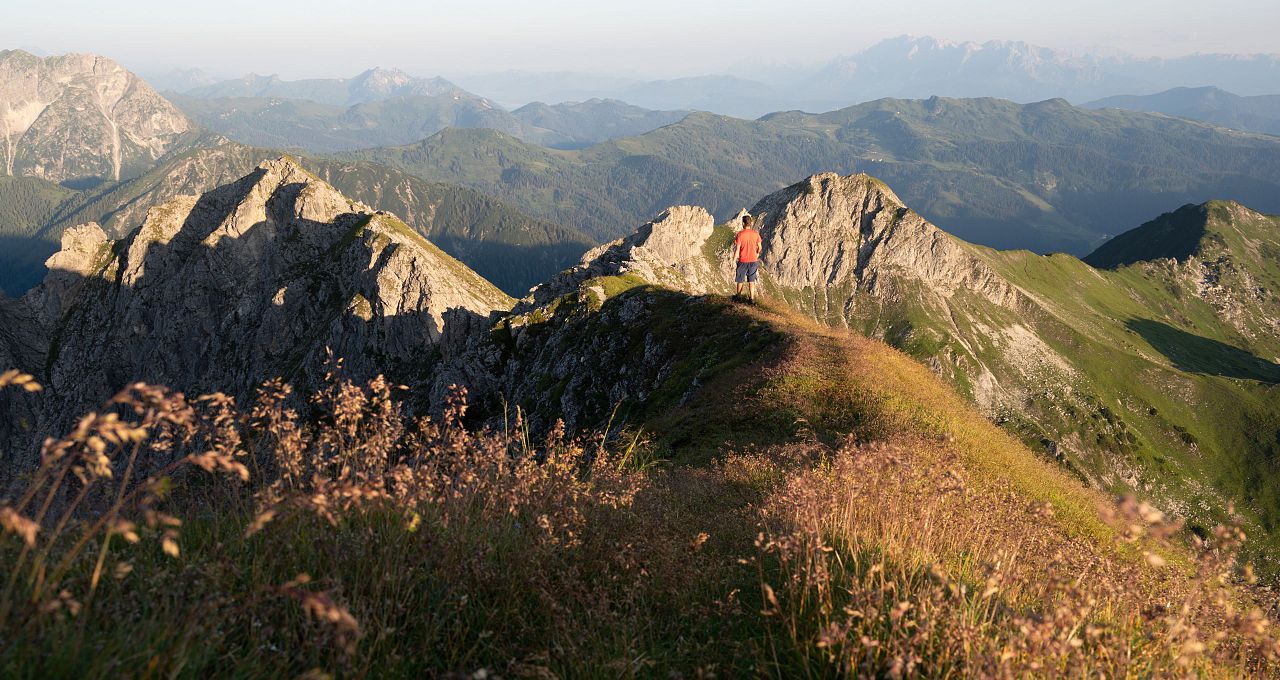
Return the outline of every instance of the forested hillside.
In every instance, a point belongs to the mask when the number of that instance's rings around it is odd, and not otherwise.
[[[1200,123],[1120,110],[1091,111],[1056,100],[1021,106],[1001,99],[882,100],[824,114],[778,113],[754,122],[702,113],[644,135],[608,142],[575,152],[543,149],[490,130],[446,130],[413,145],[355,152],[344,157],[389,163],[424,178],[469,186],[503,198],[536,215],[579,226],[599,239],[614,238],[673,203],[704,205],[723,220],[758,197],[813,173],[865,171],[887,180],[909,204],[960,237],[988,246],[1086,254],[1108,237],[1178,205],[1220,198],[1237,200],[1265,211],[1280,211],[1280,138],[1230,131]]]

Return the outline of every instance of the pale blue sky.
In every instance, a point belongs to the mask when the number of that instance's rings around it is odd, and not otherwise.
[[[623,72],[655,78],[718,72],[743,59],[807,63],[857,51],[881,39],[903,34],[927,35],[954,40],[1020,40],[1066,50],[1117,50],[1145,56],[1173,56],[1198,52],[1280,53],[1280,0],[993,0],[988,2],[783,0],[638,0],[616,3],[581,0],[471,0],[447,3],[400,0],[244,0],[182,1],[0,0],[0,47],[36,47],[47,52],[88,51],[113,56],[135,70],[155,71],[195,65],[223,75],[276,72],[288,78],[349,75],[371,66],[401,67],[417,75],[449,75],[511,69]]]

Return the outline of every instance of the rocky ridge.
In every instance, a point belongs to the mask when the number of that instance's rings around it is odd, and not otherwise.
[[[298,162],[348,197],[393,213],[420,234],[511,295],[522,295],[552,274],[572,264],[590,247],[589,238],[574,229],[534,218],[501,201],[469,189],[428,182],[384,166],[360,162],[343,162],[311,156],[297,158]],[[281,155],[281,151],[243,146],[213,134],[184,145],[182,153],[171,153],[144,174],[106,189],[77,195],[58,208],[54,218],[38,231],[39,247],[0,252],[0,273],[9,267],[8,277],[0,281],[11,295],[19,295],[39,283],[44,271],[43,262],[54,252],[63,229],[88,222],[97,222],[110,239],[121,239],[144,220],[149,209],[184,194],[199,194],[207,188],[231,183],[253,170],[263,159]]]
[[[357,379],[382,373],[403,381],[421,381],[430,375],[432,351],[450,331],[449,327],[511,307],[507,296],[389,214],[350,200],[288,158],[265,162],[245,178],[198,196],[180,196],[150,210],[140,226],[116,242],[93,223],[66,230],[45,281],[19,300],[6,301],[4,326],[23,330],[8,333],[1,350],[47,385],[31,429],[41,433],[54,431],[130,382],[141,380],[197,393],[217,390],[244,397],[266,378],[283,377],[304,391],[321,379],[327,349],[344,359],[344,369]]]
[[[305,389],[317,379],[326,346],[347,359],[347,370],[359,376],[382,372],[419,389],[431,408],[452,383],[470,388],[476,418],[509,418],[516,409],[536,432],[562,418],[571,430],[641,422],[676,410],[725,371],[758,358],[782,334],[733,312],[723,294],[732,290],[731,245],[735,228],[690,205],[670,208],[628,237],[598,247],[516,303],[387,215],[350,200],[283,158],[202,197],[181,197],[151,211],[133,235],[113,243],[93,224],[68,231],[47,282],[19,301],[6,302],[7,327],[36,329],[0,335],[0,354],[35,370],[55,395],[51,412],[66,417],[93,395],[132,379],[243,393],[262,379],[282,375]],[[1277,278],[1264,259],[1279,249],[1272,221],[1226,203],[1206,208],[1239,231],[1222,246],[1239,258],[1228,267],[1249,277],[1219,276],[1212,291],[1200,270],[1197,295],[1171,295],[1159,260],[1141,260],[1118,270],[1097,269],[1071,256],[992,251],[953,238],[910,210],[883,183],[869,176],[823,174],[773,193],[751,208],[762,219],[764,294],[824,322],[885,340],[933,368],[1014,433],[1100,488],[1139,491],[1190,518],[1216,511],[1232,493],[1211,470],[1269,456],[1280,366],[1258,357],[1271,345],[1234,330],[1225,294],[1252,319],[1270,319]],[[1116,372],[1142,380],[1115,381]]]
[[[43,59],[19,50],[0,50],[0,131],[5,174],[34,176],[57,182],[100,179],[116,181],[137,174],[167,151],[191,126],[186,117],[138,77],[108,58],[85,54],[71,54]]]
[[[773,193],[750,210],[763,219],[762,285],[767,295],[822,321],[884,340],[927,364],[976,402],[988,416],[1094,485],[1111,490],[1138,490],[1191,518],[1224,506],[1227,497],[1198,470],[1267,454],[1275,417],[1274,384],[1280,381],[1280,365],[1263,359],[1274,351],[1263,330],[1278,317],[1272,307],[1280,280],[1264,259],[1278,248],[1272,221],[1235,204],[1210,204],[1205,210],[1220,215],[1222,239],[1209,238],[1199,257],[1172,261],[1144,260],[1123,271],[1098,270],[1071,256],[983,249],[949,235],[911,211],[882,183],[869,176],[823,174]],[[732,225],[715,226],[697,207],[672,208],[631,236],[595,249],[577,266],[537,288],[499,324],[488,392],[565,419],[572,426],[600,426],[624,403],[643,408],[671,408],[715,375],[698,366],[713,366],[726,350],[697,348],[697,340],[717,332],[696,323],[714,294],[730,290]],[[1115,383],[1117,369],[1144,379]],[[1224,399],[1238,402],[1232,413],[1216,411]],[[1170,285],[1187,291],[1169,298]],[[1222,430],[1220,420],[1241,421]],[[1221,431],[1244,433],[1224,440]],[[748,344],[764,337],[747,332]],[[1216,375],[1238,379],[1224,384]]]
[[[1157,280],[1188,299],[1198,299],[1212,307],[1218,320],[1265,354],[1280,360],[1280,254],[1280,221],[1232,201],[1213,201],[1202,205],[1186,205],[1113,239],[1085,258],[1086,262],[1099,268],[1118,271],[1131,268],[1152,280]]]

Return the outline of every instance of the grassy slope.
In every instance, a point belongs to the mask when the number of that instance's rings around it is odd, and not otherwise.
[[[552,673],[560,677],[692,673],[840,676],[844,654],[884,674],[906,644],[930,675],[975,672],[985,664],[1044,662],[1035,652],[1016,652],[997,662],[1000,646],[1024,638],[1011,617],[1052,607],[1060,579],[1132,577],[1153,600],[1177,599],[1188,587],[1185,552],[1164,548],[1175,566],[1156,571],[1142,566],[1139,551],[1114,541],[1118,531],[1097,514],[1104,498],[1033,454],[985,419],[925,368],[881,343],[821,325],[784,308],[745,308],[710,298],[682,306],[688,322],[727,329],[760,324],[777,332],[780,342],[750,351],[738,365],[719,372],[684,405],[656,408],[646,419],[647,442],[621,463],[643,479],[636,502],[613,510],[583,504],[586,521],[576,545],[544,547],[511,517],[435,526],[429,507],[341,514],[336,526],[303,518],[277,520],[257,537],[245,539],[237,515],[185,527],[180,560],[172,562],[147,542],[121,551],[135,563],[130,577],[106,582],[87,618],[29,628],[3,663],[10,674],[119,674],[143,667],[195,677],[211,672],[249,677],[295,675],[314,666],[387,677],[487,670],[507,676]],[[305,571],[358,618],[364,638],[349,656],[273,589]],[[1129,661],[1104,658],[1105,639],[1063,653],[1062,665],[1074,654],[1090,667],[1143,673],[1144,663],[1170,662],[1138,632],[1124,627]],[[887,590],[893,595],[866,613],[847,649],[823,642],[847,592],[868,597]],[[930,569],[955,583],[981,584],[991,564],[1005,563],[997,610],[989,610],[979,587],[947,601],[928,585]],[[902,599],[917,603],[914,625],[937,625],[938,639],[904,640],[889,611]],[[847,466],[884,455],[882,484],[875,492],[842,475]],[[1099,624],[1137,612],[1122,589],[1085,616]],[[807,545],[809,539],[826,545],[806,559],[834,560],[819,572],[804,572],[779,545]],[[849,513],[889,522],[886,513],[913,524],[902,527],[842,524]],[[835,598],[834,610],[801,586],[820,576]],[[952,479],[963,480],[962,492],[925,493]],[[938,641],[952,634],[977,635],[959,648]],[[79,629],[96,653],[77,654]],[[808,511],[828,529],[809,535]],[[859,634],[880,642],[884,651],[857,643]],[[1199,668],[1215,676],[1231,673],[1210,663]],[[652,293],[636,287],[618,298]]]
[[[1099,270],[1069,256],[1038,257],[1028,253],[980,251],[1006,277],[1041,301],[1048,314],[1030,320],[1043,339],[1084,373],[1084,387],[1102,401],[1094,413],[1068,413],[1059,426],[1071,432],[1073,419],[1102,417],[1120,436],[1107,444],[1146,471],[1135,479],[1111,480],[1112,486],[1133,488],[1167,503],[1202,527],[1213,525],[1224,498],[1239,499],[1241,509],[1263,529],[1260,540],[1270,553],[1280,521],[1280,488],[1275,464],[1280,428],[1280,365],[1262,357],[1280,357],[1280,340],[1266,331],[1247,337],[1222,320],[1216,310],[1183,286],[1165,263],[1138,262],[1112,270]],[[1230,218],[1228,203],[1208,205],[1205,239],[1221,242],[1211,255],[1198,244],[1195,259],[1213,259],[1222,253],[1232,253],[1237,267],[1271,290],[1280,286],[1280,268],[1258,250],[1260,244],[1275,243],[1280,232],[1275,221],[1243,225]],[[1259,314],[1273,314],[1275,301],[1255,300]],[[1047,403],[1041,412],[1053,411]]]
[[[1050,501],[1062,509],[1061,515],[1072,531],[1095,538],[1108,538],[1114,534],[1097,519],[1096,507],[1104,498],[1030,452],[1022,444],[978,414],[972,406],[912,357],[874,340],[816,322],[809,316],[775,304],[757,308],[727,308],[730,319],[743,315],[774,330],[787,340],[781,355],[710,383],[691,408],[676,409],[655,419],[653,427],[671,442],[676,459],[705,460],[724,450],[779,443],[807,431],[827,446],[837,446],[849,436],[865,442],[889,439],[942,441],[986,482],[1009,481],[1029,500]],[[738,399],[722,399],[728,393]]]
[[[644,135],[621,139],[570,153],[537,148],[489,130],[449,130],[410,146],[360,151],[352,156],[392,164],[427,178],[473,187],[514,202],[531,213],[580,226],[600,238],[617,237],[671,204],[689,203],[707,206],[722,220],[766,193],[818,171],[868,172],[889,182],[908,204],[967,240],[1003,248],[1020,247],[1039,251],[1062,250],[1084,255],[1107,234],[1184,203],[1228,197],[1265,210],[1278,210],[1276,138],[1222,130],[1198,123],[1115,110],[1090,111],[1054,101],[1023,106],[995,99],[881,100],[825,114],[779,113],[754,122],[700,113]]]
[[[1280,249],[1280,229],[1275,218],[1260,217],[1235,203],[1213,202],[1203,208],[1191,206],[1148,225],[1161,233],[1140,235],[1118,244],[1123,256],[1159,257],[1169,243],[1169,219],[1183,226],[1173,240],[1195,250],[1190,266],[1213,262],[1220,282],[1243,306],[1239,330],[1194,289],[1201,274],[1157,260],[1111,270],[1097,269],[1069,255],[1040,256],[1026,251],[1000,251],[964,244],[969,251],[1033,299],[1034,303],[1016,311],[995,305],[980,296],[960,291],[940,309],[935,295],[910,279],[893,279],[888,300],[838,288],[785,290],[764,275],[765,293],[820,321],[881,338],[928,365],[971,400],[988,369],[998,385],[987,384],[984,394],[997,396],[983,407],[992,418],[1040,454],[1099,487],[1115,493],[1136,493],[1185,518],[1200,533],[1220,522],[1232,501],[1246,515],[1255,538],[1252,557],[1270,575],[1278,572],[1273,550],[1280,538],[1280,478],[1275,463],[1280,448],[1280,339],[1271,326],[1280,315],[1280,268],[1272,254]],[[719,226],[718,242],[727,243],[729,230]],[[1005,331],[1026,328],[1032,339]],[[1066,361],[1046,360],[1042,349]]]

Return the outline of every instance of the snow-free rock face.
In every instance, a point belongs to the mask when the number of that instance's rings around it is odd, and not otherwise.
[[[758,202],[750,212],[762,219],[762,286],[766,295],[781,294],[789,303],[826,322],[849,326],[876,337],[902,341],[933,333],[958,337],[965,356],[948,358],[937,366],[945,374],[965,373],[980,402],[992,409],[1011,397],[995,378],[956,323],[972,314],[975,305],[1012,311],[1025,302],[1023,295],[985,262],[974,247],[948,235],[907,208],[882,182],[865,175],[821,174],[777,192]],[[732,242],[742,216],[717,228],[712,217],[699,207],[671,207],[631,235],[587,252],[581,263],[533,290],[504,321],[514,350],[497,389],[504,394],[532,398],[537,384],[550,381],[542,367],[553,365],[566,382],[555,410],[577,425],[585,405],[640,398],[659,386],[643,382],[663,378],[666,364],[681,354],[679,348],[649,341],[638,362],[625,335],[594,339],[583,350],[565,337],[582,345],[583,324],[643,327],[653,322],[653,300],[636,295],[611,303],[619,293],[639,287],[651,287],[692,297],[733,291]],[[605,376],[568,376],[574,366],[588,365],[603,354],[628,369]],[[940,328],[901,328],[897,322],[915,310],[923,310]],[[1039,344],[1032,362],[1052,362],[1051,351]],[[1025,340],[1030,332],[1000,333]]]
[[[983,296],[996,304],[1011,306],[1018,302],[1015,290],[971,252],[970,246],[943,232],[906,207],[885,184],[867,175],[841,176],[829,173],[818,175],[768,196],[753,207],[752,213],[762,216],[763,266],[778,285],[797,290],[836,288],[851,291],[858,288],[876,296],[878,281],[894,276],[910,278],[924,285],[932,295],[948,297],[963,289]],[[851,296],[845,303],[857,304]]]
[[[938,352],[916,353],[942,375],[960,385],[987,412],[994,415],[1025,399],[1024,385],[1062,380],[1066,362],[1021,319],[1036,303],[992,266],[986,258],[991,251],[965,242],[942,231],[905,206],[883,182],[864,174],[845,176],[831,173],[816,175],[762,199],[750,211],[762,219],[762,270],[771,290],[796,307],[827,323],[849,327],[902,348],[937,347]]]
[[[716,229],[712,215],[699,207],[677,206],[668,209],[628,237],[599,246],[583,256],[581,263],[533,289],[496,328],[498,332],[475,339],[454,365],[487,365],[485,374],[468,376],[474,395],[523,405],[535,430],[562,418],[570,429],[601,427],[613,408],[625,403],[624,412],[633,414],[650,406],[655,394],[674,392],[680,395],[698,388],[698,381],[678,370],[704,339],[699,329],[683,333],[671,329],[697,325],[709,311],[699,303],[707,293],[728,293],[731,276],[712,244]],[[643,288],[645,294],[625,294]]]
[[[84,54],[40,58],[18,50],[0,51],[0,156],[5,174],[34,176],[57,182],[96,179],[117,180],[135,174],[170,148],[177,137],[191,128],[187,118],[143,81],[110,59]]]
[[[675,206],[667,210],[629,236],[597,247],[584,254],[580,263],[536,287],[514,308],[517,315],[543,306],[565,295],[578,292],[580,287],[602,277],[628,276],[646,284],[697,294],[722,290],[725,285],[724,274],[709,261],[703,250],[715,227],[713,217],[703,207]]]
[[[323,369],[326,348],[344,359],[344,369],[356,378],[382,373],[405,381],[430,372],[432,352],[452,319],[483,317],[511,306],[507,296],[390,215],[352,201],[287,158],[266,162],[242,179],[199,196],[181,196],[150,210],[142,225],[121,241],[112,241],[94,224],[66,230],[61,251],[49,259],[49,277],[19,301],[8,301],[33,319],[32,332],[13,341],[24,349],[9,352],[35,358],[35,364],[18,366],[37,375],[49,390],[42,398],[42,422],[54,428],[134,380],[162,384],[194,393],[217,390],[243,396],[264,380],[281,376],[302,390],[315,383]]]

